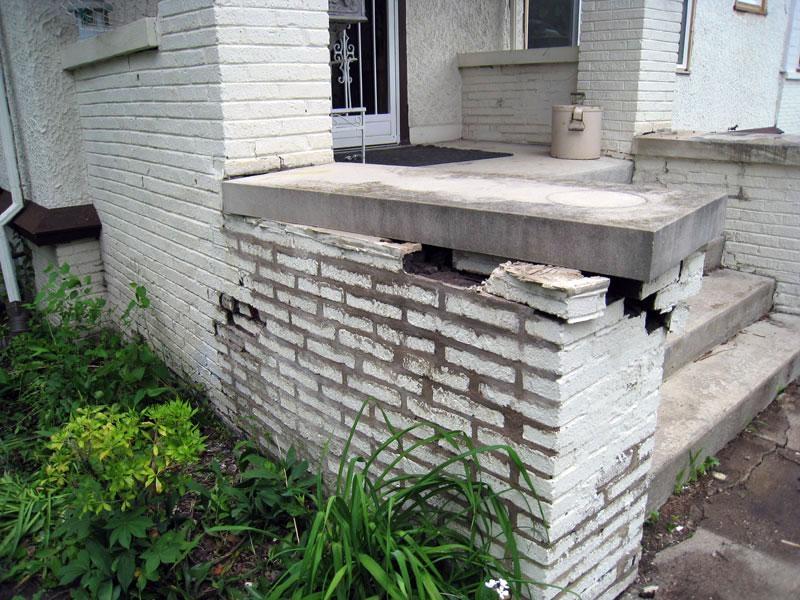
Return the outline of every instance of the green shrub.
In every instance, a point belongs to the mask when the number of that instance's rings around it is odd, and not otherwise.
[[[124,411],[116,406],[79,408],[69,422],[54,434],[45,447],[51,453],[43,468],[43,477],[39,486],[56,491],[67,490],[74,494],[82,512],[102,512],[117,509],[126,510],[137,504],[147,504],[167,489],[172,496],[181,496],[186,485],[180,478],[180,467],[195,463],[204,449],[202,436],[192,420],[197,411],[181,400],[174,400],[163,404],[149,406],[142,411],[130,410]]]
[[[294,449],[290,449],[285,458],[274,461],[259,454],[255,445],[246,439],[237,443],[234,449],[236,460],[236,474],[232,476],[223,473],[218,461],[211,461],[210,468],[215,476],[210,486],[195,484],[191,489],[203,498],[204,518],[208,524],[223,524],[246,525],[268,531],[277,537],[286,530],[298,531],[310,516],[313,492],[318,485],[319,476],[310,475],[307,462],[297,458]]]
[[[185,396],[190,392],[167,368],[157,355],[130,329],[132,312],[150,305],[145,287],[131,283],[133,297],[121,318],[122,331],[108,327],[114,320],[103,299],[92,295],[90,280],[77,278],[65,265],[58,269],[50,268],[48,281],[30,306],[29,331],[13,338],[5,348],[0,349],[0,399],[5,417],[0,425],[0,469],[13,463],[18,469],[27,463],[32,470],[38,460],[34,451],[40,447],[32,441],[45,437],[66,421],[76,409],[84,406],[117,404],[127,409],[156,402],[167,395]]]

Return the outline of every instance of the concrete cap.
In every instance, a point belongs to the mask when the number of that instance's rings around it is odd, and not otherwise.
[[[633,153],[638,157],[675,158],[680,159],[718,161],[751,164],[764,164],[800,167],[800,135],[742,132],[714,133],[705,133],[689,131],[662,132],[634,137]]]
[[[576,269],[649,282],[721,233],[723,228],[725,197],[612,184],[597,186],[547,183],[524,178],[460,173],[418,168],[338,163],[323,165],[223,181],[223,204],[226,213],[339,230]]]

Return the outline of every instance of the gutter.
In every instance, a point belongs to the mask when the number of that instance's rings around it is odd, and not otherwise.
[[[11,205],[0,214],[0,266],[9,302],[7,307],[10,333],[13,335],[27,330],[27,316],[21,305],[21,298],[10,246],[5,227],[23,208],[23,200],[16,149],[14,143],[11,117],[3,66],[0,60],[0,141],[5,161],[11,197]]]

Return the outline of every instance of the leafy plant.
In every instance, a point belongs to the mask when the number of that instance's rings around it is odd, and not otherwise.
[[[180,495],[182,488],[178,467],[196,462],[204,449],[202,437],[192,419],[196,411],[184,401],[178,399],[159,405],[153,405],[140,412],[133,410],[123,411],[117,406],[80,408],[69,422],[53,435],[46,447],[51,454],[43,469],[42,487],[55,490],[68,490],[74,494],[82,512],[101,512],[116,509],[127,510],[139,502],[153,501],[155,496],[167,490],[172,494]]]
[[[58,547],[51,555],[51,564],[59,585],[78,585],[71,596],[79,598],[117,598],[130,591],[131,585],[140,594],[153,582],[159,582],[166,575],[165,571],[180,563],[199,542],[199,537],[190,538],[192,524],[188,522],[179,527],[172,527],[169,518],[157,524],[144,506],[130,511],[114,511],[100,515],[74,512],[66,517],[55,533]]]
[[[649,513],[647,518],[645,521],[645,525],[650,526],[655,526],[659,522],[660,518],[660,514],[658,510],[654,510]]]
[[[288,568],[263,596],[252,590],[253,595],[269,600],[385,598],[422,600],[449,597],[493,597],[484,582],[497,575],[512,582],[514,597],[521,597],[525,585],[511,521],[503,497],[480,479],[480,457],[487,452],[503,452],[519,470],[530,494],[536,497],[529,475],[516,453],[507,446],[476,447],[465,433],[438,429],[419,440],[412,435],[429,424],[420,423],[398,431],[383,415],[391,435],[368,458],[348,457],[350,444],[364,409],[363,406],[347,439],[333,492],[328,497],[320,485],[317,494],[318,511],[302,541],[281,554]],[[447,447],[452,455],[424,474],[403,474],[396,468],[424,450]],[[503,559],[496,557],[497,547],[503,550]]]
[[[67,264],[57,269],[50,268],[48,280],[31,305],[30,331],[15,337],[0,352],[0,393],[7,418],[0,425],[0,462],[36,463],[36,458],[27,450],[31,444],[12,444],[18,438],[33,439],[42,436],[47,437],[52,430],[66,421],[74,410],[84,406],[115,403],[127,408],[153,403],[168,394],[181,395],[188,391],[170,372],[156,354],[129,329],[133,310],[147,308],[149,301],[145,287],[131,283],[133,297],[123,315],[124,332],[106,327],[114,320],[103,299],[93,294],[89,278],[81,279],[71,273]]]
[[[210,467],[214,475],[213,484],[207,488],[196,483],[190,488],[204,498],[204,517],[208,523],[246,524],[251,527],[274,531],[292,529],[298,539],[300,529],[308,518],[313,491],[318,484],[318,476],[310,475],[307,462],[298,458],[293,448],[289,450],[285,458],[274,461],[260,455],[252,441],[244,440],[237,443],[234,449],[236,460],[236,474],[232,476],[223,473],[220,464],[213,460]]]

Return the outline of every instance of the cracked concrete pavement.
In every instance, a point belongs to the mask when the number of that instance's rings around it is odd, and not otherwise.
[[[645,552],[637,582],[620,599],[636,599],[644,585],[658,585],[655,598],[666,600],[800,600],[800,387],[795,382],[750,424],[748,429],[719,453],[718,479],[711,477],[667,503],[662,510],[670,515],[670,523],[645,532],[644,546],[657,549],[653,552]],[[648,536],[664,537],[667,542],[654,545]]]

